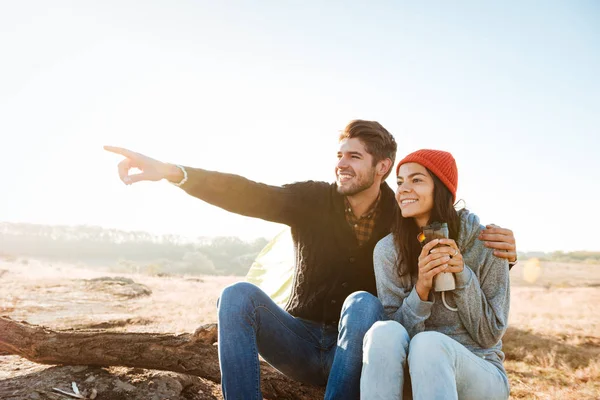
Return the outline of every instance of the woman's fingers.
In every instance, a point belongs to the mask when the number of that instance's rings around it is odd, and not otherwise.
[[[452,272],[454,273],[463,271],[464,266],[464,262],[460,250],[457,245],[455,241],[451,239],[440,239],[440,246],[430,251],[434,254],[442,254],[446,255],[451,258],[447,261],[448,267],[446,272]]]
[[[446,245],[444,246],[440,246],[436,248],[431,251],[432,254],[446,254],[452,256],[458,254],[458,249]]]
[[[457,273],[462,272],[464,268],[462,265],[456,266],[449,265],[446,271],[444,272]]]
[[[420,257],[424,257],[428,255],[433,248],[437,245],[438,245],[439,241],[440,240],[436,239],[424,245],[421,251],[420,256]]]
[[[432,279],[438,274],[442,272],[448,272],[448,264],[443,264],[433,268],[426,273],[426,275],[428,279]]]
[[[423,266],[434,260],[441,259],[439,258],[450,257],[446,254],[442,253],[431,253],[424,257],[419,260],[419,267]]]
[[[439,244],[452,247],[454,248],[458,248],[457,244],[456,243],[453,239],[447,238],[442,238],[444,239],[439,239]]]
[[[419,266],[420,273],[426,273],[435,268],[441,265],[449,263],[450,257],[443,254],[433,254],[429,256],[425,259],[420,267]]]
[[[462,255],[459,254],[458,256],[451,258],[449,262],[448,263],[448,268],[447,272],[457,273],[462,271],[464,268],[464,262],[462,258]]]

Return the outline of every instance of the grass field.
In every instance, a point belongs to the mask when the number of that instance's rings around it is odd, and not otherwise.
[[[509,375],[512,399],[600,399],[600,313],[595,309],[600,300],[600,265],[547,263],[542,263],[538,279],[534,283],[524,280],[525,263],[521,262],[511,272],[511,304],[510,327],[504,339],[505,365]],[[106,329],[122,331],[169,332],[192,332],[198,325],[216,321],[215,303],[220,290],[228,284],[237,281],[241,277],[160,277],[141,275],[127,276],[152,289],[152,295],[128,300],[116,299],[111,294],[90,290],[82,281],[107,274],[106,272],[56,264],[52,265],[33,260],[23,263],[17,261],[0,263],[0,314],[57,329],[93,327],[101,323]],[[4,382],[18,382],[17,378],[34,370],[42,371],[48,366],[39,366],[14,356],[0,357],[0,390]]]
[[[504,339],[505,364],[512,385],[511,398],[522,399],[600,399],[600,313],[597,308],[600,298],[600,265],[543,263],[540,278],[534,283],[528,283],[523,279],[525,262],[511,270],[512,295],[510,321],[510,327]]]

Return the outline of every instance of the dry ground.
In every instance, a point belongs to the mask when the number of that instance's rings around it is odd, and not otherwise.
[[[600,265],[544,263],[541,278],[532,285],[522,280],[523,266],[518,264],[511,273],[512,284],[511,325],[504,339],[504,347],[507,357],[506,366],[512,386],[511,399],[600,399],[600,313],[594,308],[600,301]],[[31,260],[0,261],[0,314],[57,329],[82,328],[100,328],[121,331],[191,333],[198,325],[216,321],[215,304],[219,291],[240,277],[207,277],[197,278],[130,275],[125,276],[152,289],[152,295],[129,298],[130,293],[90,284],[88,280],[103,276],[125,275],[61,264],[52,264]],[[99,399],[220,399],[220,388],[212,382],[172,373],[126,368],[59,367],[39,365],[15,356],[0,355],[0,399],[12,400],[31,399],[68,399],[52,391],[53,386],[68,390],[74,380],[82,390],[96,388]]]

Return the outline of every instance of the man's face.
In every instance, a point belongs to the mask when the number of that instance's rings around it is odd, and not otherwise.
[[[338,160],[335,170],[336,175],[337,191],[341,194],[347,196],[351,196],[361,192],[373,186],[375,182],[376,172],[376,168],[373,164],[373,157],[366,150],[362,142],[358,138],[343,139],[340,143],[337,155]]]

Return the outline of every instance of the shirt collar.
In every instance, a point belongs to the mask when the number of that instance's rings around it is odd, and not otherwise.
[[[359,219],[366,218],[371,218],[374,214],[380,202],[381,196],[381,190],[380,190],[377,198],[373,203],[371,206]],[[346,214],[348,214],[353,217],[356,218],[353,213],[352,209],[347,197],[344,197],[345,205],[345,210]]]

